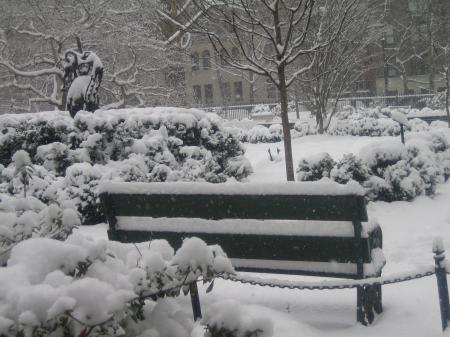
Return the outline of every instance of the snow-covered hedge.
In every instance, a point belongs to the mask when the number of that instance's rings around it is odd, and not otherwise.
[[[226,130],[230,133],[234,135],[240,141],[246,143],[269,143],[280,142],[283,138],[282,128],[281,124],[273,124],[268,127],[261,125],[257,125],[255,122],[245,121],[242,122],[236,121],[232,123],[226,123]]]
[[[234,273],[229,260],[219,246],[208,246],[198,238],[186,239],[177,253],[165,240],[156,240],[146,244],[133,245],[102,241],[94,241],[79,234],[73,234],[64,242],[43,238],[30,239],[22,242],[13,248],[7,267],[0,268],[0,335],[5,337],[20,336],[88,336],[92,337],[109,336],[159,336],[190,337],[193,326],[191,314],[183,311],[171,297],[178,296],[181,290],[188,290],[187,285],[200,277],[206,282],[212,281],[218,274]]]
[[[297,178],[300,181],[316,181],[325,178],[330,177],[330,172],[336,163],[328,153],[320,153],[300,160],[297,172],[298,173]]]
[[[379,109],[361,109],[353,111],[345,111],[339,114],[327,132],[332,135],[372,136],[370,137],[384,136],[394,136],[400,134],[400,127],[398,123],[380,113]]]
[[[77,206],[83,218],[83,223],[96,223],[103,220],[96,189],[100,180],[137,181],[194,181],[223,182],[230,178],[242,180],[252,172],[251,164],[243,155],[244,149],[236,136],[222,125],[223,120],[214,114],[209,114],[193,109],[165,108],[147,108],[103,111],[92,113],[79,112],[74,120],[65,112],[46,112],[31,114],[0,116],[0,171],[0,191],[20,194],[24,187],[16,181],[16,165],[10,161],[12,157],[18,150],[26,150],[32,159],[35,174],[31,178],[28,187],[29,193],[45,203],[72,200]]]
[[[234,300],[225,300],[212,304],[201,322],[206,326],[207,331],[204,337],[273,337],[273,324],[269,317],[252,317],[239,302]]]
[[[3,195],[0,202],[0,210],[2,217],[0,221],[0,267],[4,265],[9,256],[11,249],[20,242],[30,238],[38,237],[42,237],[60,240],[65,240],[80,223],[80,218],[75,206],[69,202],[65,202],[60,205],[54,203],[47,206],[37,199],[30,196],[25,198]]]
[[[313,181],[328,177],[337,182],[344,184],[351,180],[357,181],[365,188],[367,197],[372,200],[394,201],[399,200],[410,200],[419,195],[433,195],[438,184],[447,180],[450,176],[450,133],[446,130],[411,134],[404,145],[396,140],[380,142],[364,148],[357,156],[350,154],[343,157],[339,162],[335,163],[327,153],[316,155],[310,158],[305,158],[300,161],[297,171],[299,181]]]

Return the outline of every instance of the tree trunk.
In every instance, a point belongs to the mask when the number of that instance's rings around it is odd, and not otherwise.
[[[291,138],[289,121],[288,114],[288,102],[286,81],[285,74],[285,70],[283,66],[278,69],[278,74],[280,83],[278,87],[280,97],[281,109],[281,113],[284,143],[286,172],[287,181],[295,181],[294,174],[292,153]]]
[[[402,77],[403,89],[403,93],[404,95],[408,95],[409,90],[408,83],[408,79],[405,73],[404,75],[403,73]]]
[[[79,53],[82,53],[83,52],[82,47],[82,45],[81,40],[79,36],[76,36],[77,49]]]
[[[250,72],[250,104],[254,104],[254,73]]]
[[[449,109],[450,94],[449,89],[450,91],[450,69],[447,69],[446,74],[446,98],[445,105],[447,117],[448,125],[449,129],[450,127],[450,107]]]
[[[319,110],[317,114],[316,119],[318,127],[318,130],[317,130],[319,134],[323,134],[324,132],[324,123],[322,111],[321,112],[319,108]]]

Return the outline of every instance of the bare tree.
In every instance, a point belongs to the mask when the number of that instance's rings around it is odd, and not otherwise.
[[[236,69],[253,73],[266,79],[277,87],[280,99],[285,152],[287,181],[294,181],[294,174],[290,131],[288,115],[288,89],[297,77],[312,67],[312,63],[306,64],[300,68],[295,66],[298,59],[316,52],[325,46],[339,34],[344,20],[354,0],[347,0],[339,1],[336,7],[339,13],[331,23],[320,23],[321,32],[332,32],[336,34],[329,34],[330,40],[310,38],[310,27],[316,10],[320,9],[314,0],[237,0],[225,1],[217,0],[194,0],[197,9],[196,13],[202,13],[203,17],[192,25],[189,30],[193,33],[206,35],[217,53],[221,56],[228,65]],[[239,57],[233,55],[232,50],[235,46],[240,50]],[[180,30],[184,26],[180,24]]]
[[[428,5],[424,2],[415,1],[411,8],[403,8],[408,4],[401,2],[392,3],[385,7],[382,16],[385,27],[381,47],[385,56],[384,63],[385,67],[392,69],[398,74],[402,82],[404,94],[408,94],[410,83],[417,83],[430,86],[433,89],[433,80],[431,74],[428,81],[420,80],[413,76],[418,75],[425,74],[427,61],[431,57],[430,48],[430,18]],[[387,77],[390,75],[385,73],[387,83],[385,88],[386,94],[389,89]],[[433,74],[432,67],[428,67],[429,73]]]
[[[450,38],[447,34],[443,34],[438,36],[434,40],[434,48],[437,62],[436,66],[442,79],[445,84],[445,93],[444,100],[443,104],[446,111],[447,116],[448,126],[450,129],[450,106],[449,108],[450,100]]]
[[[363,2],[351,2],[346,15],[343,19],[341,32],[334,38],[335,31],[321,31],[321,25],[312,26],[316,29],[316,33],[322,40],[331,41],[315,54],[307,55],[307,60],[302,62],[313,65],[297,80],[302,96],[306,98],[307,106],[313,113],[316,119],[318,131],[321,134],[326,131],[332,118],[337,111],[337,105],[341,98],[343,93],[349,90],[368,70],[368,60],[371,46],[380,37],[380,29],[376,28],[376,17],[369,3]],[[327,22],[327,26],[332,26],[336,13],[339,13],[339,2],[325,2],[319,14],[320,22]]]
[[[166,85],[170,78],[160,69],[166,69],[169,74],[173,63],[182,61],[173,60],[170,41],[175,41],[174,35],[180,35],[178,31],[165,36],[157,10],[160,5],[159,0],[144,1],[138,0],[132,2],[111,0],[71,0],[67,1],[51,0],[6,0],[1,2],[0,23],[0,75],[2,79],[0,86],[0,97],[13,94],[19,98],[22,91],[29,99],[18,110],[29,110],[36,104],[45,104],[47,108],[54,106],[64,110],[65,100],[61,92],[63,75],[61,62],[67,49],[79,49],[75,41],[81,41],[83,50],[94,50],[100,57],[105,67],[105,76],[103,81],[101,94],[108,107],[118,107],[127,105],[138,106],[161,103],[166,105],[172,98],[182,96],[173,93],[180,90]]]

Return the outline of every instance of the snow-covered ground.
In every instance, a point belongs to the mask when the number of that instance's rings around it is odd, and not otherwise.
[[[415,337],[450,336],[450,329],[442,334],[435,276],[431,276],[418,280],[384,286],[383,291],[384,312],[371,327],[364,327],[356,323],[356,290],[346,290],[320,291],[277,289],[240,284],[217,279],[212,293],[205,294],[206,288],[199,288],[204,313],[215,302],[226,299],[235,299],[242,303],[253,315],[269,317],[274,323],[274,337],[356,336]],[[432,241],[437,236],[442,237],[450,250],[450,181],[438,188],[438,193],[433,198],[419,197],[412,202],[370,203],[368,207],[369,217],[376,217],[381,225],[383,232],[384,252],[388,263],[383,271],[385,276],[398,272],[414,271],[433,264]],[[346,153],[357,153],[368,144],[381,141],[381,138],[354,137],[308,136],[293,140],[294,163],[297,164],[299,159],[320,152],[328,152],[336,160]],[[271,163],[267,149],[276,154],[278,148],[283,151],[282,143],[273,144],[248,144],[246,156],[251,162],[255,172],[248,178],[252,182],[285,181],[284,161],[278,157]],[[106,238],[106,224],[89,227],[80,228],[81,233],[100,239]],[[298,277],[282,275],[271,275],[272,278],[299,280],[303,279],[318,280],[317,278]],[[178,299],[186,310],[190,310],[190,301],[188,297],[182,297]],[[203,335],[203,329],[199,326],[194,332],[195,337]]]

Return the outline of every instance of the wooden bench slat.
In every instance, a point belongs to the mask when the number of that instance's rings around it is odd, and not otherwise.
[[[268,219],[295,220],[299,219],[308,220],[367,221],[364,196],[350,195],[326,196],[320,195],[307,196],[299,195],[273,195],[269,196],[255,195],[217,195],[191,194],[187,195],[145,194],[118,194],[112,195],[103,192],[100,197],[113,207],[115,216],[130,216],[171,217],[199,218],[216,220],[223,219]]]
[[[253,235],[231,234],[179,232],[139,231],[125,231],[117,230],[114,235],[116,240],[123,242],[140,242],[149,241],[153,239],[166,239],[174,249],[180,248],[184,238],[197,237],[204,241],[209,245],[219,244],[227,254],[229,258],[263,259],[274,260],[309,261],[333,261],[341,263],[357,263],[354,248],[354,238],[340,237],[319,237],[315,236],[309,237],[285,236],[263,235],[257,236]],[[362,239],[363,262],[367,263],[371,261],[367,239]]]

